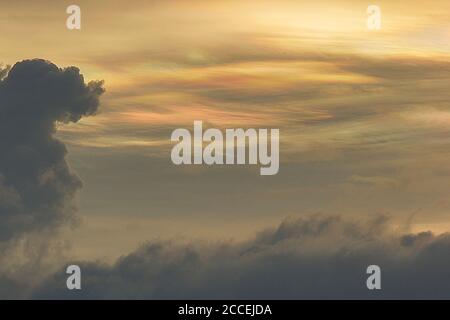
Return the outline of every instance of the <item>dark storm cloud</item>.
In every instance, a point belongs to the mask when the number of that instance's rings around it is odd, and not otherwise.
[[[81,263],[83,279],[82,290],[77,292],[69,291],[65,288],[65,272],[61,271],[40,285],[34,292],[34,298],[147,298],[151,299],[186,298],[245,298],[250,299],[275,298],[448,298],[450,294],[450,282],[448,278],[450,267],[450,235],[435,236],[430,233],[409,234],[400,236],[394,235],[385,217],[377,217],[369,221],[356,222],[336,216],[313,215],[307,218],[285,221],[276,228],[262,232],[251,241],[245,243],[185,244],[174,242],[153,242],[122,258],[112,266],[101,265],[93,263]],[[366,267],[372,264],[380,265],[382,273],[382,291],[369,291],[366,287]]]
[[[57,226],[71,218],[74,211],[70,201],[81,184],[77,176],[71,173],[65,160],[67,151],[63,143],[54,137],[57,123],[76,122],[85,116],[93,115],[97,111],[99,104],[99,96],[103,93],[102,82],[91,82],[86,84],[78,68],[72,67],[62,69],[47,61],[35,59],[23,61],[16,64],[9,70],[0,71],[0,241],[11,240],[29,231],[43,230]]]

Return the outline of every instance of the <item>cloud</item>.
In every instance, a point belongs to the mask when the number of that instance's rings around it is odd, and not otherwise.
[[[70,203],[75,193],[81,187],[81,182],[77,176],[70,171],[65,159],[67,151],[63,143],[54,137],[57,123],[78,122],[82,117],[96,114],[99,104],[99,96],[103,93],[102,82],[91,82],[85,85],[84,78],[76,67],[61,69],[46,60],[25,60],[14,65],[9,71],[1,71],[0,94],[0,193],[0,241],[10,240],[27,232],[52,228],[72,218],[74,210]]]
[[[121,258],[113,265],[103,265],[91,262],[77,262],[82,268],[83,283],[81,291],[70,291],[65,288],[65,274],[63,270],[53,275],[34,290],[32,297],[42,299],[51,298],[78,299],[108,298],[181,299],[212,299],[221,298],[244,299],[375,298],[447,298],[450,294],[450,283],[447,279],[450,268],[448,253],[450,249],[450,234],[436,236],[429,232],[397,235],[387,218],[382,216],[359,222],[338,216],[326,216],[317,214],[297,219],[288,219],[275,228],[263,231],[249,241],[241,243],[226,242],[216,243],[182,243],[178,241],[158,241],[149,243]],[[372,264],[380,265],[382,272],[382,291],[369,291],[366,287],[366,267]]]

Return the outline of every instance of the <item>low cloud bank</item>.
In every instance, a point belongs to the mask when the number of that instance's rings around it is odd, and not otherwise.
[[[358,222],[337,216],[312,215],[306,218],[284,220],[278,227],[258,233],[251,241],[243,243],[180,243],[176,241],[147,243],[133,253],[124,256],[113,265],[103,265],[91,262],[74,262],[82,267],[82,291],[68,291],[65,286],[66,275],[63,269],[39,285],[32,294],[32,298],[97,299],[111,298],[116,299],[200,299],[230,298],[235,299],[327,299],[427,298],[450,298],[450,234],[435,236],[431,232],[409,233],[393,230],[385,217],[376,217],[371,220]],[[369,291],[366,286],[366,267],[372,264],[381,266],[382,289]]]

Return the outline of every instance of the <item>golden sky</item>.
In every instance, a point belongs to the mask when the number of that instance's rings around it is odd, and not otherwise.
[[[366,27],[368,1],[238,1],[228,0],[206,1],[195,0],[173,1],[76,1],[82,11],[82,30],[65,29],[66,8],[72,1],[2,1],[0,13],[1,42],[0,62],[7,64],[30,58],[45,58],[61,66],[77,65],[88,80],[103,79],[107,91],[102,100],[102,113],[79,123],[60,127],[59,135],[69,148],[69,162],[86,184],[79,198],[81,214],[92,219],[105,219],[118,226],[117,217],[133,216],[164,220],[168,230],[177,233],[173,225],[187,217],[204,220],[206,233],[213,234],[217,217],[233,221],[238,217],[248,224],[256,217],[269,222],[286,216],[319,211],[343,214],[366,215],[383,212],[399,218],[417,215],[417,223],[447,223],[450,204],[448,197],[450,146],[450,2],[446,0],[424,1],[378,1],[382,14],[382,30],[372,31]],[[280,174],[264,182],[253,169],[233,168],[174,168],[169,160],[170,132],[179,127],[191,128],[194,120],[203,120],[209,127],[262,127],[281,128],[281,161]],[[239,237],[244,231],[229,221],[229,231]]]

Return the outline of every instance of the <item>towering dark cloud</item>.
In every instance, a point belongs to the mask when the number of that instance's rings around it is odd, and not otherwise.
[[[448,298],[450,294],[449,272],[450,268],[450,236],[446,234],[436,236],[428,232],[412,234],[393,229],[386,217],[376,217],[370,220],[357,222],[338,216],[313,215],[305,218],[286,220],[277,227],[261,232],[253,240],[243,243],[180,243],[176,241],[148,243],[132,253],[121,258],[113,266],[78,262],[82,269],[82,291],[68,291],[65,286],[66,275],[63,269],[35,288],[33,298],[93,298],[194,299],[214,299],[218,298],[247,299],[290,299],[353,298],[357,299],[398,298]],[[366,286],[366,268],[373,263],[381,267],[381,290],[368,290]]]
[[[81,183],[80,179],[70,171],[65,159],[67,151],[63,143],[54,137],[57,123],[78,122],[82,117],[95,114],[99,106],[99,97],[104,91],[101,81],[94,81],[86,84],[78,68],[70,67],[62,69],[47,61],[35,59],[19,62],[10,69],[0,70],[0,243],[19,237],[29,231],[48,230],[72,218],[74,210],[70,202]]]

